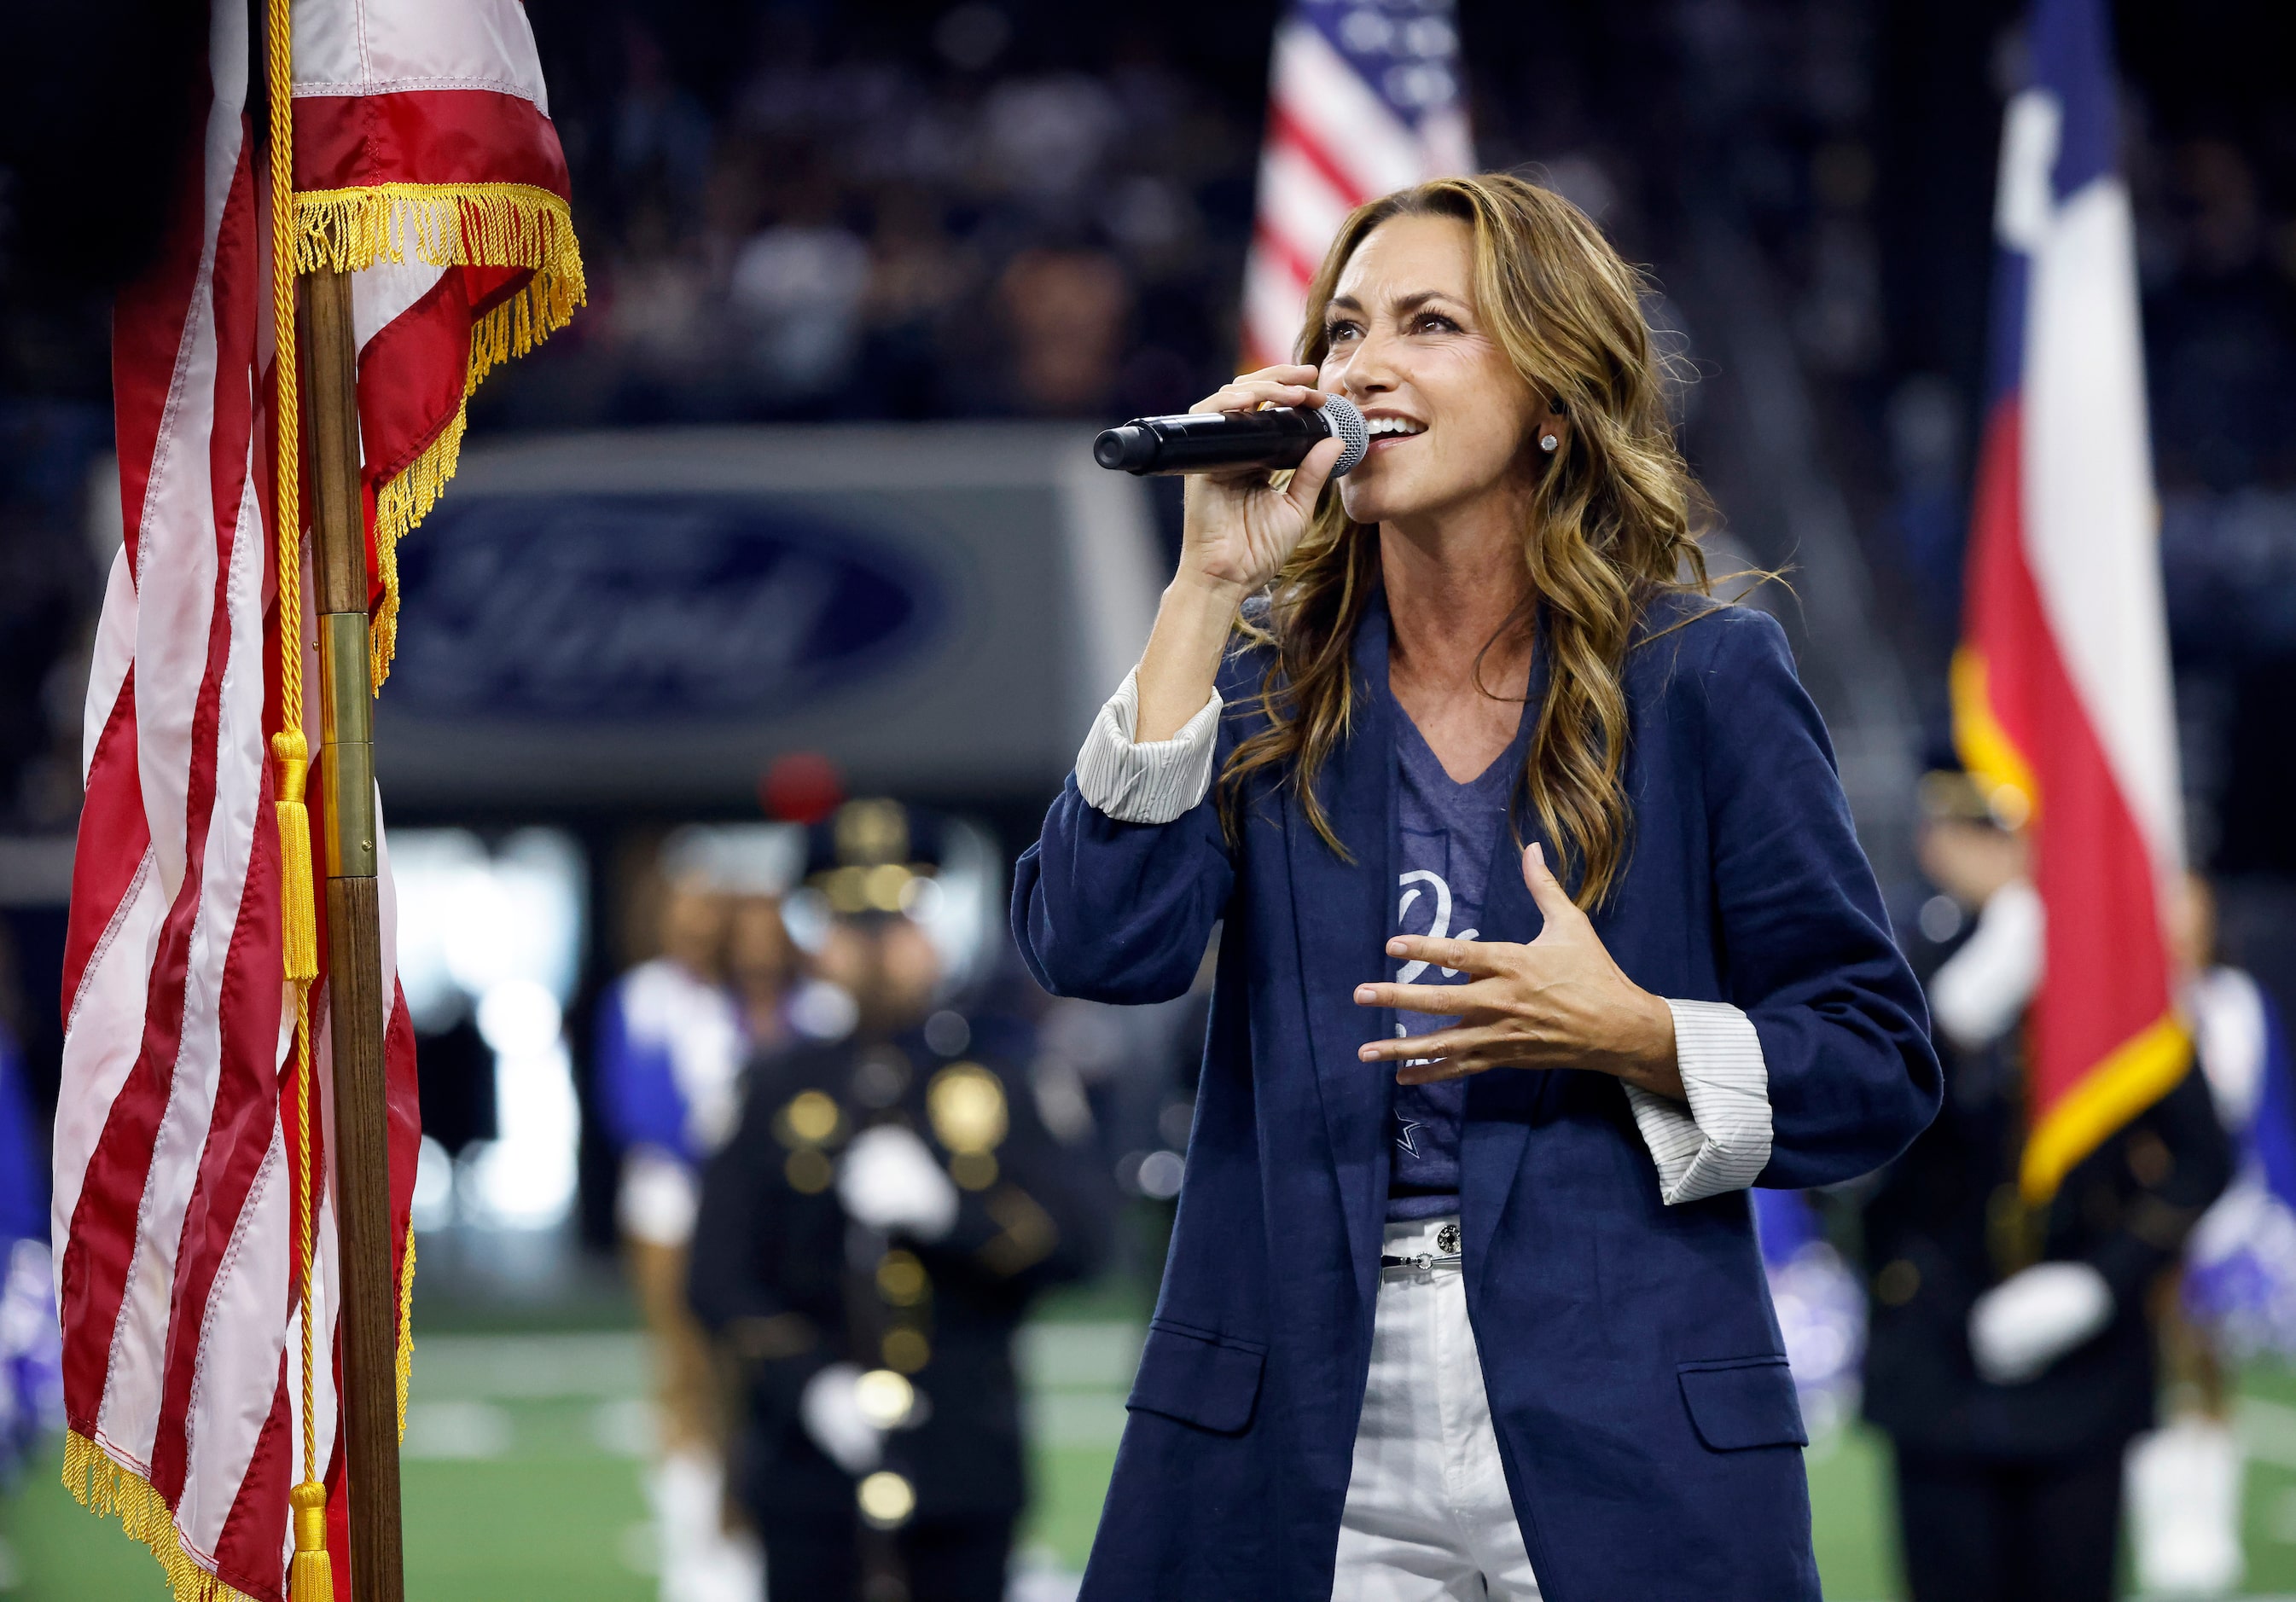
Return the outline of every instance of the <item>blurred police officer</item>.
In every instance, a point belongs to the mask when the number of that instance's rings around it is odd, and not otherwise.
[[[850,1033],[802,1042],[752,1064],[738,1131],[706,1173],[693,1254],[693,1302],[747,1371],[750,1411],[734,1474],[767,1549],[767,1590],[775,1602],[1001,1602],[1015,1519],[1026,1500],[1013,1336],[1035,1293],[1091,1266],[1104,1220],[1086,1167],[1046,1132],[1027,1082],[1028,1040],[1021,1029],[934,1007],[945,965],[917,913],[936,899],[939,829],[935,819],[887,800],[850,802],[813,832],[807,887],[828,923],[816,942],[816,971],[852,998]]]
[[[1899,937],[1929,995],[1948,1091],[1938,1119],[1883,1175],[1864,1212],[1872,1321],[1866,1369],[1865,1413],[1893,1438],[1904,1560],[1915,1602],[2103,1602],[2113,1594],[2125,1449],[2153,1418],[2154,1345],[2147,1305],[2155,1280],[2174,1264],[2186,1233],[2228,1180],[2230,1154],[2202,1076],[2192,1073],[2072,1169],[2046,1208],[2028,1209],[2017,1187],[2025,1119],[2021,1021],[2041,974],[2042,907],[2026,876],[2025,842],[1963,773],[1939,771],[1924,778],[1920,861],[1930,883],[1906,905]]]

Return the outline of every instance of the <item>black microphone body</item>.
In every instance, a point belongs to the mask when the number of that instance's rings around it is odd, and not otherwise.
[[[1359,410],[1335,395],[1317,408],[1269,408],[1242,413],[1191,413],[1137,419],[1099,434],[1093,450],[1098,465],[1142,476],[1198,473],[1230,468],[1259,466],[1272,470],[1296,467],[1315,445],[1328,437],[1340,437],[1345,446],[1332,476],[1343,475],[1359,462],[1368,445],[1367,429]]]

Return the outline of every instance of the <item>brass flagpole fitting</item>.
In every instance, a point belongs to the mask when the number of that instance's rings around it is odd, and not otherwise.
[[[365,611],[323,613],[319,618],[321,632],[322,791],[330,824],[325,841],[327,878],[373,878],[378,870],[376,811],[373,779],[369,622]]]

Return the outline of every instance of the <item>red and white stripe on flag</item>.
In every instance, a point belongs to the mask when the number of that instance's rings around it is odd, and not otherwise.
[[[291,1548],[288,1503],[302,1429],[291,1078],[292,993],[283,977],[280,863],[268,740],[280,715],[272,493],[274,389],[268,175],[248,124],[249,6],[213,0],[207,76],[160,258],[114,306],[114,385],[125,543],[110,573],[84,717],[85,783],[62,992],[66,1039],[54,1137],[53,1219],[63,1345],[68,1484],[152,1548],[181,1602],[281,1602]],[[561,325],[582,290],[557,143],[544,114],[538,61],[518,0],[303,0],[294,7],[298,191],[298,216],[302,263],[353,268],[361,430],[377,568],[452,468],[466,395],[488,366]],[[395,973],[396,912],[386,838],[379,838],[392,1242],[401,1270],[401,1406],[413,1256],[407,1223],[420,1131],[412,1034]],[[311,993],[319,1140],[314,1421],[331,1490],[340,1492],[343,1462],[333,1357],[339,1300],[332,1192],[331,993],[324,967]],[[319,683],[307,543],[300,631],[306,684]],[[332,1494],[329,1549],[347,1595],[345,1497]],[[315,786],[311,837],[327,828]]]
[[[1971,538],[1964,639],[1953,682],[1957,742],[1973,775],[2021,797],[2032,830],[2034,878],[2046,913],[2044,972],[2029,1014],[2028,1089],[2030,1119],[2021,1181],[2030,1200],[2046,1199],[2075,1164],[2177,1083],[2190,1063],[2189,1037],[2177,1014],[2164,912],[2181,888],[2182,831],[2171,686],[2152,479],[2130,197],[2117,167],[2115,86],[2103,0],[2039,0],[2032,13],[2032,80],[2006,111],[1997,208],[1998,257],[1992,381]]]
[[[1459,77],[1457,35],[1451,0],[1411,0],[1373,6],[1344,0],[1295,0],[1275,34],[1267,120],[1259,169],[1255,230],[1247,266],[1242,316],[1244,365],[1248,370],[1291,360],[1300,335],[1308,286],[1345,218],[1357,205],[1431,178],[1467,173],[1474,165]]]

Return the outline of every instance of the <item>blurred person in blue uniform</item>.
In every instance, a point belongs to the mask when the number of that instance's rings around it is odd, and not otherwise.
[[[1750,1192],[1766,1276],[1805,1422],[1814,1441],[1831,1434],[1856,1413],[1866,1326],[1866,1302],[1861,1279],[1826,1235],[1821,1192],[1756,1189]]]
[[[61,1357],[45,1185],[45,1153],[26,1096],[22,1057],[8,1016],[13,994],[11,950],[4,931],[0,931],[0,1490],[7,1489],[19,1471],[63,1426]],[[0,1533],[0,1577],[14,1570],[14,1560],[4,1533]]]
[[[2194,874],[2179,905],[2177,929],[2180,967],[2188,976],[2184,1005],[2194,1028],[2197,1059],[2237,1160],[2233,1182],[2199,1222],[2187,1244],[2179,1293],[2164,1306],[2162,1347],[2172,1418],[2133,1449],[2129,1467],[2133,1554],[2137,1588],[2147,1594],[2216,1595],[2236,1589],[2246,1567],[2241,1541],[2243,1457],[2230,1417],[2231,1391],[2240,1367],[2262,1356],[2296,1357],[2296,1088],[2286,1032],[2276,1006],[2251,975],[2219,958],[2213,888]]]
[[[2026,1126],[2021,1034],[2026,1007],[2042,975],[2043,908],[2026,875],[2026,839],[2000,821],[1967,775],[1940,769],[1924,776],[1918,854],[1929,892],[1904,907],[1898,937],[1929,996],[1947,1090],[1938,1119],[1882,1176],[1863,1208],[1871,1320],[1865,1373],[1864,1412],[1893,1441],[1903,1560],[1914,1602],[2101,1602],[2113,1594],[2126,1449],[2153,1420],[2156,1367],[2151,1303],[2195,1224],[2226,1184],[2232,1159],[2202,1074],[2192,1074],[2072,1169],[2046,1207],[2028,1208],[2017,1185]]]
[[[626,1238],[681,1248],[690,1235],[699,1165],[730,1129],[737,1079],[745,1051],[742,1013],[726,979],[726,948],[732,899],[698,862],[665,850],[654,932],[659,952],[622,974],[601,1001],[596,1039],[596,1075],[604,1117],[624,1157],[617,1213]]]
[[[800,1038],[750,1065],[737,1131],[707,1168],[693,1252],[692,1303],[747,1374],[747,1416],[734,1461],[738,1491],[764,1541],[769,1595],[777,1601],[1000,1602],[1025,1483],[1013,1336],[1037,1291],[1087,1271],[1098,1256],[1107,1218],[1088,1161],[1048,1132],[1029,1075],[1034,1043],[1027,1029],[942,1004],[943,956],[917,917],[938,894],[939,820],[888,800],[849,802],[812,835],[806,904],[822,918],[813,967],[850,1001],[841,1019],[814,993],[795,1009]]]
[[[672,838],[662,851],[654,931],[660,952],[619,977],[600,1002],[594,1059],[600,1105],[623,1163],[616,1206],[626,1266],[645,1321],[654,1369],[660,1435],[648,1486],[662,1549],[660,1595],[664,1602],[749,1602],[761,1584],[754,1541],[723,1528],[725,1420],[709,1345],[683,1295],[702,1164],[731,1130],[740,1068],[748,1050],[743,1007],[728,979],[729,931],[734,920],[734,901],[693,835]],[[786,981],[787,943],[777,948]]]

